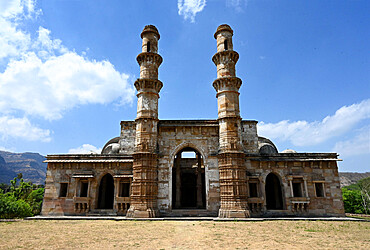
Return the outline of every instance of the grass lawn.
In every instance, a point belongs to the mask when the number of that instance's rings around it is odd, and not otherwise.
[[[22,221],[0,222],[0,249],[13,248],[35,248],[40,249],[49,248],[98,248],[102,249],[115,248],[169,249],[173,248],[186,249],[258,249],[262,248],[269,249],[284,249],[297,248],[302,249],[315,248],[370,249],[370,222],[288,221],[240,222],[185,221],[109,221],[105,220],[93,221],[82,220],[66,221]]]

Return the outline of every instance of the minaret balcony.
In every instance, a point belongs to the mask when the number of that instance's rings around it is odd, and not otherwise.
[[[217,52],[212,58],[212,60],[216,66],[219,64],[228,64],[231,62],[234,64],[236,64],[239,58],[239,54],[235,51],[231,50],[224,50],[226,51]]]
[[[143,64],[155,64],[157,68],[158,67],[160,66],[163,60],[161,56],[159,54],[151,52],[143,52],[139,54],[136,59],[137,59],[137,61],[140,66]]]
[[[135,87],[139,93],[142,92],[151,92],[156,93],[158,94],[163,86],[163,84],[160,80],[156,79],[137,79],[134,84]],[[152,91],[150,90],[154,90],[154,92]]]
[[[214,80],[213,85],[213,86],[217,92],[217,94],[220,94],[221,92],[228,91],[238,91],[242,84],[242,80],[240,78],[236,77],[224,77]]]

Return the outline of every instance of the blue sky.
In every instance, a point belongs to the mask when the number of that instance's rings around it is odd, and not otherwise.
[[[370,1],[325,1],[181,0],[177,1],[65,0],[0,0],[0,149],[21,152],[29,151],[43,154],[70,153],[97,151],[111,138],[120,135],[120,120],[134,120],[136,115],[136,98],[133,83],[139,75],[139,67],[135,59],[141,48],[140,33],[145,25],[154,24],[160,31],[159,52],[164,59],[159,71],[159,79],[165,84],[160,93],[159,119],[217,118],[217,102],[212,84],[216,76],[216,68],[211,59],[216,50],[216,43],[213,35],[218,25],[228,23],[234,30],[234,49],[241,55],[237,67],[237,74],[243,81],[240,98],[241,114],[244,119],[259,120],[258,134],[272,139],[280,151],[290,148],[300,152],[338,152],[344,161],[339,164],[340,171],[370,172]]]

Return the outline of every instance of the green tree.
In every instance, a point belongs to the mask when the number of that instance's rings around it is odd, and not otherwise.
[[[34,215],[37,215],[41,213],[42,204],[43,200],[44,192],[44,188],[39,188],[37,189],[32,191],[28,196],[26,200],[27,202],[30,206]]]
[[[361,191],[359,190],[350,190],[344,187],[343,189],[342,187],[343,200],[344,204],[345,212],[350,213],[358,213],[358,214],[366,212],[365,211],[363,205],[362,207],[362,202]]]
[[[0,191],[0,218],[21,218],[29,216],[37,215],[41,212],[42,202],[43,200],[44,188],[33,184],[30,182],[24,182],[21,173],[17,177],[10,181],[9,192],[5,193],[1,188]],[[19,179],[19,184],[17,183]]]
[[[367,215],[370,211],[370,177],[366,177],[368,178],[361,179],[358,183],[359,188],[361,193],[362,203],[365,212]]]
[[[17,218],[21,218],[25,217],[32,216],[32,210],[30,206],[26,201],[22,200],[17,200],[12,193],[8,193],[4,194],[1,191],[0,196],[0,218],[2,219]]]

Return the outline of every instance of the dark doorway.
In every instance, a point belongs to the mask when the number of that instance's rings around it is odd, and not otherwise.
[[[98,208],[101,209],[113,209],[114,195],[114,181],[112,175],[108,174],[106,174],[101,180],[99,188]]]
[[[283,209],[283,203],[281,187],[280,180],[275,174],[271,173],[267,176],[266,180],[266,184],[265,189],[266,197],[267,209],[272,209],[279,210]]]
[[[192,148],[185,148],[175,155],[173,170],[172,171],[172,207],[176,209],[190,208],[198,208],[202,209],[206,207],[205,177],[204,165],[202,157],[200,153]]]

